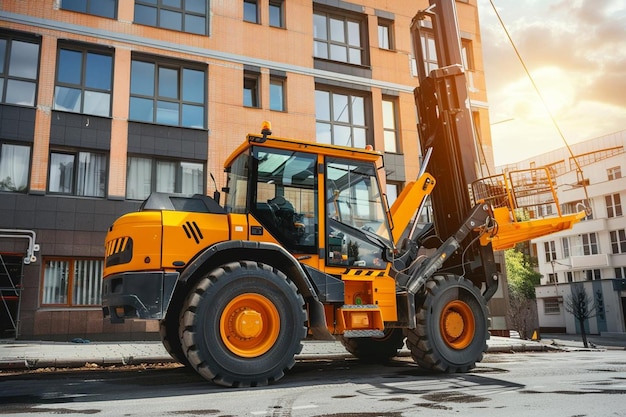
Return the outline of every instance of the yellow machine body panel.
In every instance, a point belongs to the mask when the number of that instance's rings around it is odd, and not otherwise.
[[[228,216],[221,214],[193,213],[177,211],[162,211],[163,221],[162,264],[164,268],[173,267],[180,267],[187,264],[195,255],[205,248],[217,242],[228,240],[230,236]]]
[[[129,213],[119,218],[109,229],[105,244],[105,275],[130,271],[145,270],[156,270],[161,268],[161,212],[155,211]]]
[[[518,243],[541,237],[547,235],[572,228],[574,224],[578,222],[587,215],[584,211],[573,214],[523,221],[514,221],[511,217],[511,212],[506,208],[494,208],[494,217],[497,222],[497,232],[492,235],[487,233],[481,236],[481,244],[486,244],[491,243],[494,250],[504,250],[512,248]],[[501,211],[505,215],[499,215],[498,211]]]

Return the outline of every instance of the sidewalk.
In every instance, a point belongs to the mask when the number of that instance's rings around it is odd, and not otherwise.
[[[153,341],[139,342],[93,342],[83,343],[0,340],[0,371],[10,369],[30,369],[54,367],[59,368],[72,368],[88,366],[110,366],[164,363],[174,362],[160,342]],[[560,348],[545,342],[524,340],[492,336],[488,343],[488,352],[492,353],[501,352],[520,352],[543,351]],[[309,359],[346,357],[350,356],[340,342],[314,341],[305,341],[302,352],[295,358],[302,360]],[[401,357],[409,355],[408,350],[404,349],[400,352]]]

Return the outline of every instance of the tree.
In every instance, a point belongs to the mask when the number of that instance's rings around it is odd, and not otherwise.
[[[587,336],[585,326],[585,321],[588,319],[596,316],[597,307],[595,302],[587,293],[584,285],[580,284],[572,286],[572,292],[565,298],[564,307],[567,312],[571,313],[578,322],[580,326],[583,344],[585,348],[588,348]]]
[[[535,327],[536,319],[535,286],[539,284],[541,275],[533,269],[533,265],[537,262],[530,257],[525,255],[517,245],[516,248],[505,251],[505,262],[509,293],[509,318],[514,329],[517,330],[521,338],[527,339]]]

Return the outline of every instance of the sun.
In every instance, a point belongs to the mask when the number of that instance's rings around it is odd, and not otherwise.
[[[532,81],[528,78],[519,79],[511,83],[501,91],[496,99],[502,102],[507,110],[508,117],[520,120],[534,121],[547,118],[551,115],[556,118],[563,115],[571,109],[575,104],[577,88],[577,83],[573,76],[556,67],[543,67],[532,72]]]

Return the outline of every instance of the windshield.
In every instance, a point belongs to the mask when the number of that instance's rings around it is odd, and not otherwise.
[[[326,164],[326,198],[327,211],[329,218],[363,231],[375,234],[387,242],[391,242],[391,235],[386,221],[387,217],[376,174],[374,164],[370,163],[344,160],[337,158],[328,158]]]

